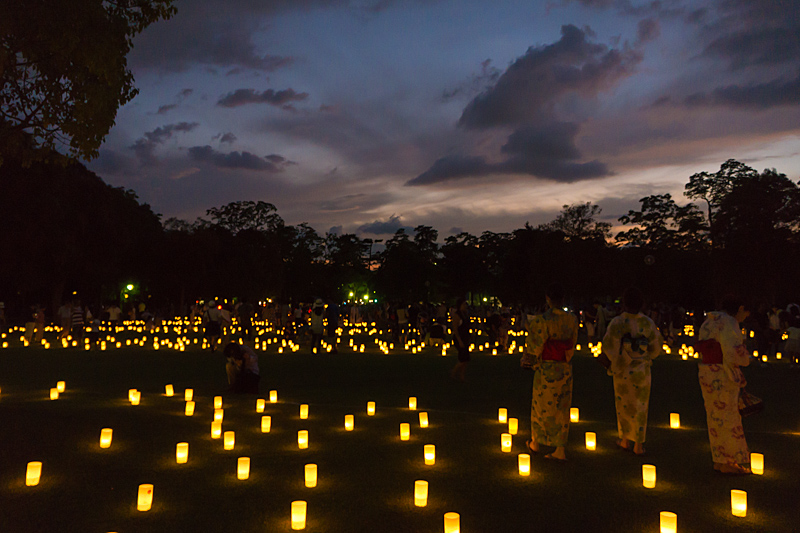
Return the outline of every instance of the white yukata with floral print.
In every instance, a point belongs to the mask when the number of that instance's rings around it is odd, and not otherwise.
[[[532,439],[536,442],[547,446],[560,447],[566,446],[569,428],[569,410],[571,406],[572,388],[572,381],[571,359],[575,348],[566,350],[566,362],[546,360],[542,361],[541,356],[545,343],[549,339],[572,342],[573,348],[577,340],[578,320],[576,316],[556,308],[551,308],[543,314],[534,316],[527,326],[528,332],[523,360],[530,363],[534,372],[532,393],[531,426]]]
[[[750,365],[750,356],[744,345],[744,339],[738,321],[725,312],[710,312],[701,327],[698,336],[698,340],[714,339],[720,343],[723,356],[723,364],[699,364],[699,378],[707,416],[707,422],[713,462],[723,464],[745,464],[750,462],[749,451],[745,438],[739,407],[739,391],[747,384],[740,367]]]
[[[651,369],[652,360],[662,353],[663,338],[655,323],[648,317],[640,313],[636,314],[624,312],[611,321],[602,342],[602,349],[611,362],[608,372],[613,378],[619,438],[639,443],[645,443],[651,385]]]

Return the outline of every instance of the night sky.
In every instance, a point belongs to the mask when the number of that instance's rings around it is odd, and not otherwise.
[[[633,0],[459,0],[178,0],[176,17],[154,24],[137,37],[129,61],[141,94],[119,111],[115,125],[90,167],[112,185],[133,188],[158,214],[192,221],[208,208],[240,200],[271,201],[288,224],[307,222],[319,232],[356,232],[370,238],[421,224],[432,225],[443,235],[459,232],[505,231],[554,219],[563,204],[590,201],[603,208],[602,217],[614,223],[645,195],[670,193],[684,204],[683,187],[692,173],[716,170],[731,157],[758,169],[775,168],[796,181],[800,176],[800,0],[637,1]]]

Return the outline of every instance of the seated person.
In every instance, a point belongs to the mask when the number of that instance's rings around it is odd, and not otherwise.
[[[260,379],[257,356],[253,350],[248,346],[239,344],[236,342],[230,342],[224,349],[223,353],[226,358],[226,370],[231,391],[237,393],[258,393],[258,386]]]
[[[428,333],[429,337],[429,341],[431,345],[438,346],[444,342],[445,331],[443,326],[439,323],[439,319],[435,319],[432,326],[430,328]]]

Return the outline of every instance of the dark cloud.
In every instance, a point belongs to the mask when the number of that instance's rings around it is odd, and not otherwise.
[[[523,174],[560,182],[570,182],[607,176],[611,174],[606,165],[597,161],[582,163],[575,162],[581,155],[575,144],[575,139],[580,127],[575,123],[555,122],[543,125],[530,125],[519,128],[509,136],[506,144],[502,146],[501,152],[507,156],[506,160],[496,163],[489,163],[483,156],[447,156],[436,161],[430,169],[405,184],[409,186],[427,185],[464,178],[485,176],[492,174]]]
[[[796,78],[790,81],[776,80],[765,83],[746,86],[732,85],[717,88],[709,93],[698,93],[688,96],[685,100],[685,104],[691,107],[700,106],[723,106],[735,108],[758,108],[762,109],[779,106],[800,105],[800,72]]]
[[[207,145],[203,146],[196,146],[189,148],[189,155],[192,160],[210,163],[216,167],[228,169],[240,169],[262,171],[273,173],[282,172],[287,163],[285,159],[279,156],[268,156],[263,158],[246,151],[239,152],[235,151],[227,153],[222,153],[215,150],[210,146]],[[281,159],[277,164],[273,159],[277,157]]]
[[[291,102],[302,101],[307,99],[309,95],[306,93],[297,93],[292,88],[276,91],[269,89],[259,93],[253,89],[239,89],[220,98],[217,103],[218,106],[231,108],[249,104],[267,104],[287,108]]]
[[[660,36],[661,29],[660,28],[660,23],[656,20],[651,18],[647,18],[640,21],[637,26],[637,35],[635,43],[636,46],[640,46],[656,39]]]
[[[186,122],[180,122],[159,127],[150,132],[146,132],[143,137],[139,139],[129,148],[133,150],[142,164],[151,164],[155,162],[154,152],[158,145],[162,144],[169,139],[177,132],[189,132],[199,126],[199,123],[194,122],[190,123]]]
[[[156,113],[158,115],[163,115],[167,113],[169,111],[177,107],[177,104],[167,104],[169,105],[165,105],[159,106],[159,107]]]
[[[497,126],[526,124],[550,116],[557,101],[569,93],[577,93],[587,97],[592,97],[633,73],[642,58],[640,53],[627,47],[620,50],[608,49],[605,45],[589,42],[587,38],[587,31],[567,24],[561,28],[561,39],[553,44],[529,48],[525,54],[512,63],[499,78],[495,86],[473,99],[464,110],[458,124],[466,128],[487,128]]]
[[[327,233],[333,235],[340,235],[344,233],[342,224],[337,226],[331,226],[327,232]]]
[[[363,234],[384,235],[393,234],[400,229],[404,229],[409,233],[413,231],[413,228],[408,226],[404,226],[400,216],[393,215],[384,221],[378,220],[358,227],[357,232]]]
[[[221,145],[223,143],[233,144],[232,143],[237,140],[237,137],[232,133],[231,132],[227,132],[221,136],[220,141]]]
[[[185,98],[189,96],[193,93],[193,89],[189,88],[186,88],[181,91],[180,92],[178,96],[182,98]]]

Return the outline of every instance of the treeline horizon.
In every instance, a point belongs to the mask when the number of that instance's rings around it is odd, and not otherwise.
[[[630,285],[641,287],[650,302],[676,303],[709,309],[725,293],[737,293],[756,303],[786,304],[800,292],[795,266],[800,258],[800,187],[774,168],[759,172],[731,158],[717,172],[692,174],[685,187],[686,204],[680,205],[668,193],[642,197],[639,207],[618,219],[625,229],[612,236],[610,223],[597,221],[601,208],[589,202],[566,205],[554,220],[534,227],[529,224],[509,232],[458,233],[438,242],[438,230],[421,224],[409,232],[399,228],[379,252],[372,247],[376,241],[349,233],[322,235],[306,223],[287,226],[274,205],[263,201],[242,201],[211,208],[194,222],[172,218],[162,221],[132,190],[112,187],[79,163],[34,162],[27,166],[7,159],[0,167],[0,258],[0,300],[6,303],[7,314],[27,314],[29,305],[44,304],[51,312],[74,295],[94,305],[123,300],[123,287],[134,284],[131,300],[142,300],[152,308],[169,308],[183,313],[194,300],[216,296],[298,302],[321,297],[343,302],[351,294],[380,301],[423,302],[451,301],[466,295],[499,299],[505,305],[542,303],[547,284],[561,282],[573,306],[616,298]]]

